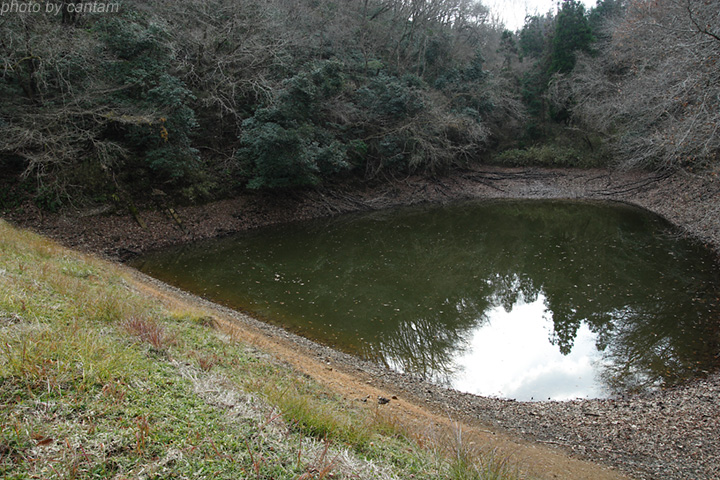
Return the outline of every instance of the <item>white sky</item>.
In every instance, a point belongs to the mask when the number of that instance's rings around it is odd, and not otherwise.
[[[505,23],[506,28],[513,31],[523,26],[526,13],[531,15],[538,14],[543,15],[551,10],[556,11],[558,0],[485,0],[481,2],[486,6]],[[582,0],[587,8],[595,6],[595,0]]]

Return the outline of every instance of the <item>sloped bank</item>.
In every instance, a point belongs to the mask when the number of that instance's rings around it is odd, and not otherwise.
[[[55,216],[26,215],[14,218],[15,222],[57,238],[71,246],[117,258],[154,248],[225,234],[267,224],[424,202],[444,202],[469,198],[565,198],[614,200],[641,206],[662,216],[720,252],[720,182],[713,178],[677,174],[670,176],[641,172],[614,172],[598,170],[552,170],[479,168],[436,179],[410,177],[374,187],[344,185],[277,196],[259,194],[197,207],[177,209],[182,227],[162,210],[143,211],[141,215],[148,228],[140,228],[133,216],[114,213],[102,216],[78,212]],[[651,394],[603,400],[525,403],[478,397],[440,388],[415,379],[393,373],[269,327],[260,326],[268,337],[284,336],[307,356],[322,357],[335,369],[366,376],[376,386],[405,398],[410,398],[440,413],[456,416],[470,423],[478,422],[615,467],[637,478],[717,478],[720,474],[720,407],[720,375],[715,374],[687,385]]]
[[[252,193],[230,200],[224,200],[198,206],[176,207],[172,212],[153,203],[141,209],[137,218],[129,214],[125,208],[110,207],[82,210],[68,210],[59,214],[45,214],[29,203],[22,211],[6,212],[4,216],[18,225],[38,231],[70,246],[116,259],[122,259],[134,254],[171,245],[224,235],[265,225],[302,220],[351,212],[430,202],[439,203],[475,198],[599,199],[625,202],[643,207],[662,216],[720,252],[720,179],[684,174],[667,175],[638,171],[623,172],[602,170],[518,169],[483,167],[456,172],[449,176],[429,178],[412,176],[374,185],[343,183],[326,187],[293,192]],[[138,217],[145,226],[141,228]]]

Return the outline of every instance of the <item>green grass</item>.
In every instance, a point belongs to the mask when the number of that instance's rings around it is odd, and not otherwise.
[[[570,168],[574,167],[581,168],[593,168],[606,166],[607,160],[598,152],[592,152],[587,149],[583,149],[549,144],[549,145],[532,146],[524,149],[510,149],[494,155],[491,162],[496,165],[516,167],[527,167]]]
[[[48,240],[0,221],[0,478],[14,479],[157,478],[298,479],[323,478],[512,479],[521,477],[516,468],[486,452],[468,449],[462,442],[424,439],[372,406],[346,401],[326,392],[320,385],[216,328],[210,313],[154,296],[152,290],[112,264],[65,249]]]

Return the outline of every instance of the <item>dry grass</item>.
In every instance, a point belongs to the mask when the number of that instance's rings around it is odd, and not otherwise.
[[[200,369],[208,373],[213,367],[221,362],[221,357],[213,353],[206,354],[199,352],[195,352],[193,355],[195,358]]]
[[[175,342],[175,336],[169,333],[167,329],[156,321],[150,318],[137,317],[133,316],[120,322],[120,326],[128,333],[149,344],[157,351],[161,351]]]

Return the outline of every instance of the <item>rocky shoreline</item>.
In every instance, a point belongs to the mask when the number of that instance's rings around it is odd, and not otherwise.
[[[438,203],[473,198],[562,198],[618,201],[640,206],[660,215],[720,253],[720,179],[680,174],[671,176],[642,172],[618,172],[599,170],[506,169],[483,167],[437,178],[410,177],[372,187],[343,185],[281,195],[257,194],[200,206],[170,209],[141,209],[140,218],[145,228],[131,215],[121,212],[74,211],[58,215],[43,215],[29,207],[21,214],[4,215],[11,222],[54,238],[71,247],[120,260],[148,250],[277,223],[426,202]],[[439,412],[447,413],[469,422],[480,422],[529,440],[549,445],[615,468],[637,479],[720,479],[720,373],[685,385],[647,394],[600,400],[582,400],[567,402],[520,402],[475,396],[441,388],[407,376],[403,376],[314,343],[234,312],[227,312],[272,336],[284,336],[307,354],[320,357],[336,367],[366,376],[387,390],[411,398]]]

